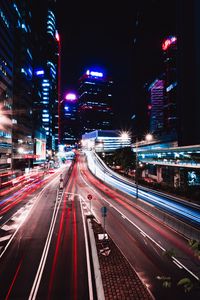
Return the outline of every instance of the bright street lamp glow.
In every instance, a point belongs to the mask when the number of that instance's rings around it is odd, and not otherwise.
[[[19,148],[18,149],[18,153],[23,154],[24,153],[24,149],[21,147]]]
[[[149,142],[153,140],[153,138],[152,134],[148,134],[145,136],[145,140]]]
[[[121,135],[121,139],[124,140],[128,140],[129,138],[129,134],[126,132],[122,132]]]

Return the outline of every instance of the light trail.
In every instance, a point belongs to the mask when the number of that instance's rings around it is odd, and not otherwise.
[[[57,218],[58,212],[60,207],[61,201],[57,200],[59,199],[57,196],[56,202],[54,208],[53,214],[49,230],[46,241],[41,258],[40,262],[35,278],[28,300],[32,300],[36,299],[40,283],[42,276],[48,253],[52,237],[55,225]]]
[[[145,236],[154,244],[164,252],[166,252],[166,249],[161,245],[146,232],[139,226],[128,217],[127,215],[114,205],[113,204],[113,209],[114,209],[118,212],[120,216],[125,216],[126,220],[136,228],[137,228],[141,235]],[[82,179],[85,183],[90,189],[90,191],[92,190],[98,197],[104,201],[109,205],[109,201],[104,197],[92,186],[83,178],[83,173],[80,172],[80,175]],[[173,260],[178,264],[194,277],[195,279],[199,281],[200,279],[197,275],[188,268],[177,259],[173,256],[172,255]],[[99,182],[97,187],[100,189],[101,184]],[[127,204],[122,201],[121,200],[121,205],[123,202],[123,206]],[[98,216],[96,216],[95,212],[93,212],[96,218],[98,219]],[[146,221],[143,215],[143,219],[146,223]],[[134,215],[136,213],[135,209],[134,211]],[[104,192],[105,194],[105,190],[101,190]],[[154,229],[159,230],[155,228],[153,225]],[[115,200],[118,200],[116,197]],[[93,182],[92,182],[93,184],[95,183]],[[131,210],[131,208],[128,209]],[[164,231],[161,232],[164,233]],[[88,175],[87,178],[89,177]]]
[[[154,205],[159,208],[167,212],[172,213],[180,217],[185,220],[186,219],[195,224],[200,225],[200,212],[199,210],[186,205],[180,203],[167,197],[162,196],[162,197],[155,194],[149,190],[148,192],[140,189],[138,191],[138,196],[143,200]],[[136,196],[136,188],[121,177],[121,176],[115,173],[107,167],[104,163],[99,160],[101,158],[95,159],[93,154],[91,152],[87,152],[88,161],[88,165],[90,170],[95,176],[104,181],[115,188],[119,189],[132,196]]]

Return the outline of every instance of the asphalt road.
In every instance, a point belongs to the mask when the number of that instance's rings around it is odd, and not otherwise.
[[[101,214],[101,207],[107,206],[107,214],[105,222],[106,230],[131,264],[141,279],[152,294],[157,299],[167,300],[172,299],[193,299],[195,300],[200,298],[200,290],[194,287],[191,292],[187,293],[182,288],[177,286],[178,281],[182,278],[188,277],[193,282],[195,287],[198,283],[198,279],[200,276],[200,261],[189,248],[188,243],[185,238],[161,223],[157,220],[146,213],[134,204],[130,197],[118,191],[105,186],[104,183],[95,178],[87,169],[84,156],[80,156],[78,165],[79,173],[79,178],[77,178],[77,185],[80,187],[79,192],[84,200],[87,202],[88,206],[99,221],[103,224],[103,220]],[[171,288],[163,288],[162,281],[158,279],[164,277],[170,277],[172,283]],[[165,254],[172,250],[173,258],[169,257]],[[87,200],[87,194],[92,194],[92,201]]]
[[[43,299],[54,299],[58,300],[67,299],[72,299],[76,300],[89,299],[89,290],[85,241],[83,226],[83,221],[79,197],[75,192],[74,169],[69,179],[67,179],[67,167],[60,170],[42,186],[38,186],[38,189],[29,193],[20,193],[19,201],[12,200],[12,205],[8,211],[2,213],[1,235],[0,240],[1,247],[0,262],[0,299]],[[60,175],[61,171],[65,180],[65,189],[60,192],[58,188]]]
[[[187,242],[184,238],[143,211],[126,195],[105,185],[90,173],[83,155],[79,155],[69,177],[67,173],[67,168],[59,170],[56,174],[35,186],[29,186],[29,189],[12,198],[0,203],[0,299],[28,300],[37,299],[43,300],[48,299],[58,300],[67,299],[81,300],[94,299],[92,287],[93,280],[85,242],[85,232],[83,224],[83,214],[92,213],[102,224],[105,219],[105,229],[130,263],[154,298],[160,300],[186,299],[195,300],[200,299],[200,290],[194,287],[191,292],[185,293],[181,287],[177,287],[178,280],[184,277],[190,278],[195,286],[200,275],[200,262],[188,246]],[[164,276],[172,278],[171,288],[164,288],[161,281],[156,278]],[[64,191],[58,190],[60,173],[64,176]],[[107,209],[107,217],[103,220],[101,210],[105,205]],[[167,250],[174,252],[173,258],[166,256]],[[92,199],[88,201],[88,194],[92,194]]]

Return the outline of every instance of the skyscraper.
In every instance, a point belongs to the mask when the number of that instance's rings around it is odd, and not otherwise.
[[[33,84],[32,86],[33,70],[33,55],[32,32],[32,14],[30,4],[26,1],[17,0],[13,3],[15,23],[14,24],[14,66],[13,89],[13,127],[12,131],[13,139],[13,167],[20,169],[30,166],[31,162],[30,157],[34,154],[33,129],[32,106],[32,92]]]
[[[0,6],[0,62],[0,169],[6,169],[10,167],[12,162],[11,156],[12,146],[12,114],[13,80],[13,33],[13,16],[12,4],[10,1],[2,0]]]
[[[67,145],[74,145],[78,142],[78,138],[77,109],[77,105],[78,105],[77,101],[77,97],[76,93],[72,92],[68,92],[65,96],[62,102],[62,112],[63,112],[61,124],[62,138],[62,143],[66,144]]]
[[[79,86],[78,90],[79,98],[78,112],[80,125],[79,138],[84,133],[96,130],[105,130],[112,129],[113,123],[112,125],[114,115],[112,109],[112,89],[113,81],[107,77],[101,72],[90,69],[92,70],[87,70],[79,80]]]
[[[150,128],[149,128],[151,133],[156,134],[162,134],[163,132],[163,125],[164,127],[163,121],[164,123],[163,115],[164,95],[164,81],[159,79],[157,79],[148,87],[149,93],[150,102],[148,106],[149,112]]]
[[[164,59],[164,78],[165,88],[163,112],[164,120],[164,130],[165,134],[171,135],[172,140],[177,138],[177,117],[178,119],[177,110],[177,40],[176,36],[169,36],[163,41],[162,46],[163,53]]]
[[[45,128],[47,140],[47,150],[57,150],[58,142],[58,93],[57,78],[58,56],[58,45],[56,37],[57,30],[56,23],[56,1],[52,0],[45,0],[42,4],[39,13],[37,4],[33,5],[34,13],[34,29],[37,36],[38,46],[35,52],[35,70],[34,74],[37,78],[37,86],[40,87],[40,95],[35,98],[34,105],[35,112],[41,114],[41,125]]]

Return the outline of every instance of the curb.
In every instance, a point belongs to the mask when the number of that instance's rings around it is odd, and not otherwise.
[[[87,220],[89,235],[91,246],[92,257],[94,269],[95,280],[97,295],[97,299],[100,300],[105,300],[104,290],[103,287],[101,274],[100,269],[99,260],[98,258],[96,244],[94,234],[92,227],[91,221],[92,220],[88,219]]]

